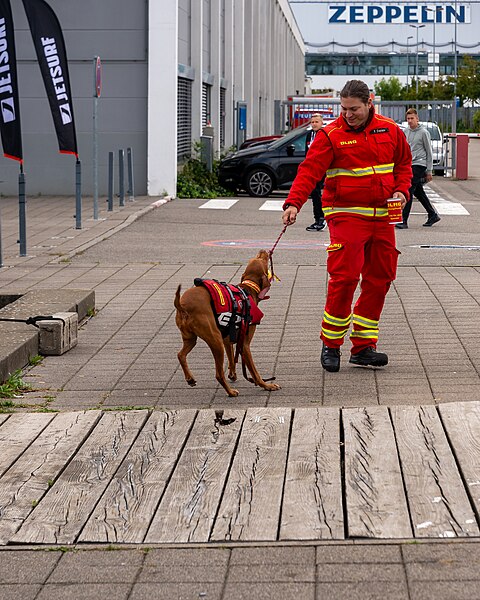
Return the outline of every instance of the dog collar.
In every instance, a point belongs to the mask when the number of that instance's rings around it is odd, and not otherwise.
[[[261,292],[260,287],[254,282],[250,280],[246,279],[243,279],[241,283],[251,288],[258,294]]]

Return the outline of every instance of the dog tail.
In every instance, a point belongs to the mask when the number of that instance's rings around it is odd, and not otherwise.
[[[174,305],[177,310],[183,312],[180,302],[181,286],[181,284],[179,284],[177,288],[174,300]]]

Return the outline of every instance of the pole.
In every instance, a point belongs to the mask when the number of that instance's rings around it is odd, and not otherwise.
[[[457,73],[458,69],[457,46],[457,0],[455,0],[454,7],[455,14],[454,29],[454,104],[452,108],[452,132],[456,134],[457,116]]]
[[[113,205],[114,183],[114,153],[109,151],[108,172],[108,212],[113,211]]]
[[[81,162],[77,159],[75,167],[75,175],[76,187],[75,185],[76,193],[76,209],[75,213],[76,223],[76,230],[82,229],[82,208],[81,185]]]
[[[416,27],[416,97],[418,101],[419,78],[419,44],[418,33],[419,29],[420,28]]]
[[[19,175],[19,233],[20,255],[21,257],[25,257],[27,254],[26,227],[26,206],[25,183],[25,176],[23,170],[23,166],[21,165],[21,169]]]
[[[94,97],[93,110],[93,216],[94,220],[98,220],[98,140],[98,99],[101,93],[101,64],[99,56],[95,56],[93,60],[94,87],[93,99]]]
[[[408,93],[409,83],[409,62],[410,64],[409,55],[409,40],[414,38],[412,37],[414,36],[407,36],[407,76],[406,85],[407,91]]]
[[[125,204],[125,200],[124,179],[124,150],[120,148],[119,153],[119,206],[124,208]]]
[[[127,191],[130,201],[134,201],[134,184],[133,161],[133,153],[132,148],[128,147],[127,150],[127,165],[128,185],[128,189]]]

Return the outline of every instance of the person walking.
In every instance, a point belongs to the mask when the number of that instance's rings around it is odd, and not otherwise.
[[[389,356],[376,350],[379,331],[379,320],[387,292],[396,275],[398,252],[395,242],[395,230],[388,217],[387,198],[401,199],[402,208],[406,202],[412,176],[410,148],[402,131],[393,120],[376,114],[368,87],[362,80],[350,80],[341,91],[341,116],[320,130],[305,159],[301,164],[284,205],[282,218],[285,226],[295,223],[298,212],[305,203],[314,184],[326,175],[322,199],[323,209],[329,229],[331,242],[327,250],[327,269],[329,276],[327,295],[320,336],[322,341],[321,364],[326,371],[337,372],[340,367],[340,348],[352,323],[353,327],[350,337],[352,345],[349,363],[360,366],[386,366]],[[352,312],[353,297],[361,277],[361,291]]]
[[[412,181],[407,202],[402,212],[403,222],[396,224],[397,229],[408,229],[408,220],[410,213],[414,196],[418,199],[427,212],[427,220],[422,226],[429,227],[440,221],[440,217],[432,205],[424,189],[423,183],[432,181],[433,161],[433,156],[429,131],[419,122],[419,118],[416,109],[411,108],[406,111],[406,118],[408,127],[405,133],[406,138],[411,150],[412,156]]]
[[[317,183],[310,195],[312,199],[314,219],[314,223],[306,227],[306,231],[322,231],[327,227],[322,207],[321,197],[324,185],[324,177],[323,179]],[[305,152],[307,154],[309,149],[315,138],[318,132],[323,126],[323,117],[319,112],[312,115],[310,122],[311,128],[308,132],[306,137]]]

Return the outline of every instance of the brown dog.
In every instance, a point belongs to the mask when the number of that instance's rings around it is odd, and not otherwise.
[[[190,386],[196,386],[196,381],[187,364],[187,355],[195,347],[198,337],[204,340],[210,348],[214,357],[216,370],[216,378],[226,391],[228,396],[235,397],[240,393],[231,387],[226,380],[224,372],[224,348],[227,354],[228,364],[228,377],[232,382],[237,380],[236,369],[233,345],[228,336],[223,338],[216,321],[215,315],[212,309],[210,293],[205,287],[201,286],[189,288],[180,298],[181,287],[179,284],[175,296],[174,305],[177,310],[176,317],[176,323],[182,335],[183,345],[178,357],[187,382]],[[254,259],[250,260],[238,286],[248,292],[252,303],[258,304],[270,286],[268,275],[268,263],[269,255],[267,251],[261,250]],[[250,372],[254,383],[266,390],[272,391],[280,389],[280,385],[273,383],[266,383],[259,374],[253,360],[250,348],[251,341],[255,333],[256,325],[251,324],[243,342],[242,355],[245,365]]]

